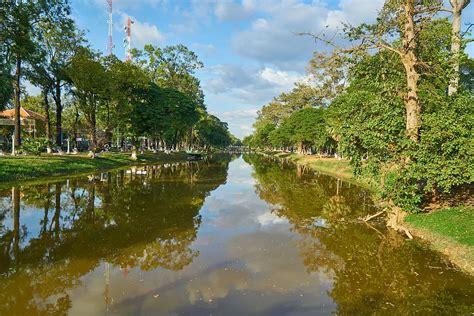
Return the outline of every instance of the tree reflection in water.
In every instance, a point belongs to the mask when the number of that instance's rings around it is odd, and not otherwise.
[[[144,166],[38,185],[19,186],[0,192],[0,310],[0,314],[65,314],[72,306],[67,290],[81,285],[81,278],[96,269],[104,262],[124,270],[135,268],[145,271],[161,268],[178,271],[190,264],[199,253],[189,247],[195,241],[201,221],[199,210],[208,194],[226,181],[229,156],[219,156],[202,163],[193,162]]]
[[[457,271],[439,255],[425,249],[415,241],[408,242],[398,234],[386,229],[382,224],[371,226],[355,219],[375,210],[369,193],[355,186],[331,177],[316,174],[312,171],[297,167],[262,156],[251,155],[244,158],[254,166],[254,176],[257,180],[256,190],[260,197],[275,206],[273,213],[287,219],[299,237],[298,247],[308,272],[322,271],[331,275],[333,279],[333,286],[329,293],[337,305],[337,314],[372,314],[384,311],[403,315],[412,314],[441,314],[454,315],[471,313],[474,295],[473,279]]]

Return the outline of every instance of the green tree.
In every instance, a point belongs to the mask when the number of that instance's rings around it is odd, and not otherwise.
[[[104,104],[105,96],[109,82],[107,75],[106,70],[99,60],[97,55],[87,48],[82,48],[72,59],[71,63],[68,68],[68,73],[74,85],[72,92],[77,101],[78,106],[80,110],[84,115],[89,129],[89,138],[91,150],[95,151],[98,145],[97,140],[97,116],[99,108]]]
[[[219,148],[226,147],[232,144],[233,141],[235,141],[229,133],[227,123],[221,121],[220,119],[213,115],[205,114],[196,125],[197,142],[199,146],[204,148],[215,147]]]
[[[38,47],[36,42],[38,33],[37,28],[40,23],[58,23],[64,16],[69,14],[69,6],[67,0],[43,1],[18,1],[9,0],[1,2],[0,11],[0,38],[2,43],[5,48],[1,49],[5,60],[8,65],[13,65],[14,106],[16,111],[15,122],[15,142],[19,145],[21,141],[20,109],[21,105],[21,80],[25,75],[24,70],[29,66],[38,61]]]
[[[54,101],[56,110],[56,116],[55,120],[56,124],[56,145],[61,147],[63,138],[62,119],[63,107],[62,96],[64,93],[63,88],[70,84],[70,79],[67,73],[67,68],[69,65],[72,57],[84,41],[81,33],[77,30],[74,22],[69,16],[70,11],[65,11],[63,17],[54,21],[46,20],[38,25],[39,42],[37,45],[41,54],[41,61],[32,66],[32,82],[41,88],[45,103],[45,110],[48,121],[49,119],[49,102],[48,96],[51,95]]]

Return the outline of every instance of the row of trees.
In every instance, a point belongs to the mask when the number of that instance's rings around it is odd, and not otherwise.
[[[123,144],[123,139],[130,139],[132,143],[142,137],[148,138],[148,147],[155,147],[179,149],[197,147],[224,147],[237,140],[229,133],[227,124],[207,112],[199,80],[195,76],[195,71],[203,67],[196,54],[183,45],[170,46],[162,48],[146,44],[143,50],[133,50],[133,62],[122,62],[113,55],[104,56],[89,47],[82,32],[78,30],[72,18],[68,0],[49,1],[3,1],[0,7],[0,39],[4,44],[0,48],[1,69],[0,108],[11,106],[16,109],[15,126],[15,144],[21,145],[20,107],[30,108],[44,114],[46,121],[44,131],[45,137],[49,140],[54,138],[57,146],[62,147],[64,135],[73,141],[86,132],[91,151],[108,144]],[[41,95],[33,97],[23,97],[26,89],[21,85],[26,80],[41,90]]]
[[[308,66],[314,82],[304,85],[298,85],[290,94],[283,94],[261,110],[256,121],[254,134],[244,140],[247,144],[265,149],[296,148],[301,152],[306,152],[309,148],[330,153],[334,147],[340,153],[350,158],[356,174],[366,174],[380,180],[386,196],[405,209],[415,211],[420,209],[424,202],[431,201],[446,193],[452,193],[474,183],[472,121],[474,123],[473,60],[462,52],[468,40],[460,31],[460,14],[470,1],[450,1],[452,8],[444,8],[442,1],[387,0],[375,24],[364,24],[357,27],[347,26],[343,35],[355,46],[341,47],[317,35],[309,34],[316,39],[324,41],[334,47],[330,53],[316,53]],[[452,20],[439,16],[446,11],[452,12]],[[306,119],[313,123],[306,125]]]

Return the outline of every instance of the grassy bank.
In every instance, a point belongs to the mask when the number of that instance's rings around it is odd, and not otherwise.
[[[9,156],[0,157],[0,183],[14,182],[66,175],[70,175],[109,169],[133,164],[142,163],[161,162],[182,160],[186,159],[186,153],[174,153],[170,154],[158,153],[147,153],[138,155],[138,160],[134,161],[130,159],[130,153],[106,153],[95,159],[91,159],[84,155],[64,155],[20,156],[13,157]]]
[[[449,260],[468,273],[474,275],[474,208],[470,207],[459,207],[439,210],[431,213],[411,214],[405,218],[405,225],[413,235],[428,242],[431,248],[445,254]],[[308,167],[314,170],[350,181],[369,188],[376,192],[379,185],[370,179],[354,178],[352,168],[347,160],[340,160],[332,158],[320,158],[316,156],[301,155],[293,153],[265,153],[278,158],[287,159],[294,162]]]
[[[447,255],[453,262],[464,270],[474,275],[474,207],[459,207],[443,209],[431,213],[413,214],[406,217],[405,222],[409,229],[418,237],[429,242],[433,248]]]

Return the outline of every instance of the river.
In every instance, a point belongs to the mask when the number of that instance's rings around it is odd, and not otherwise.
[[[0,315],[68,314],[73,315],[243,315],[414,314],[470,315],[474,310],[474,278],[459,272],[444,258],[417,241],[411,241],[375,222],[368,224],[356,219],[376,210],[369,192],[353,184],[306,169],[256,155],[213,156],[204,161],[142,166],[79,177],[0,189]]]

